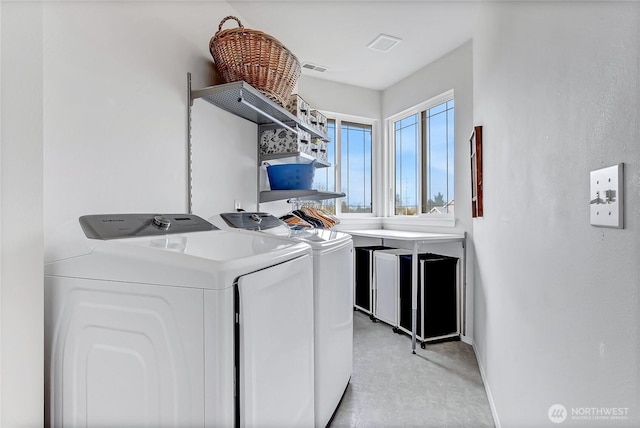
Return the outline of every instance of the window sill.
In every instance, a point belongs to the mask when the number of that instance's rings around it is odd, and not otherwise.
[[[383,228],[392,229],[407,227],[444,227],[451,228],[455,227],[456,223],[455,217],[452,215],[431,215],[427,216],[395,216],[382,219]]]
[[[431,227],[454,228],[456,224],[455,216],[451,215],[445,215],[439,216],[432,215],[428,216],[409,216],[405,217],[401,216],[387,217],[362,217],[340,216],[340,224],[336,226],[336,230],[345,229],[375,229],[379,228],[386,229],[406,230],[419,229],[427,227]]]
[[[346,216],[339,216],[340,223],[333,228],[337,230],[356,229],[377,229],[382,228],[382,224],[383,218],[379,217],[369,216],[355,216],[350,215]]]

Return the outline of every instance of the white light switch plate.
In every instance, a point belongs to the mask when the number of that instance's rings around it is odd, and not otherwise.
[[[623,163],[620,164],[592,171],[590,175],[590,221],[591,225],[596,226],[619,228],[623,228]]]

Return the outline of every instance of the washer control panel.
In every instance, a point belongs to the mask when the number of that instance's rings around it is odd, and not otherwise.
[[[261,212],[232,212],[219,214],[229,226],[235,228],[249,230],[265,230],[285,225],[285,223],[274,216],[270,214]]]
[[[150,236],[214,230],[218,228],[202,218],[192,214],[101,214],[97,215],[87,215],[79,218],[80,224],[87,238],[106,240],[133,237]]]

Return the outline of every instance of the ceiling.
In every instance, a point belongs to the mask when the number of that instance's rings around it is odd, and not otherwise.
[[[421,0],[405,1],[358,0],[348,1],[324,0],[255,1],[232,0],[228,2],[244,20],[243,25],[248,28],[262,31],[278,39],[297,56],[301,63],[309,62],[329,68],[325,73],[303,69],[303,74],[334,81],[379,90],[385,89],[456,48],[472,38],[480,0],[460,1],[456,0],[440,1]],[[366,48],[380,33],[403,39],[400,43],[386,54]],[[234,28],[235,23],[229,20],[222,28]]]

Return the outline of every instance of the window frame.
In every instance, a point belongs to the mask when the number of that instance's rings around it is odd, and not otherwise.
[[[336,216],[351,219],[376,217],[380,206],[380,190],[382,187],[381,175],[382,171],[379,165],[379,159],[381,159],[381,153],[380,134],[378,130],[379,124],[379,120],[366,117],[319,110],[329,120],[333,120],[335,124],[334,149],[335,159],[330,162],[334,168],[334,175],[335,191],[340,192],[342,187],[341,166],[341,149],[342,145],[341,136],[342,122],[371,126],[371,202],[372,206],[371,213],[342,213],[342,202],[343,198],[338,198],[334,199]]]
[[[421,118],[418,122],[419,134],[423,134],[422,112],[451,100],[455,101],[454,90],[450,89],[425,101],[390,116],[385,119],[386,134],[388,183],[387,189],[388,195],[386,202],[388,223],[410,223],[431,224],[441,226],[455,226],[455,212],[441,213],[422,213],[423,208],[424,162],[423,141],[418,146],[417,154],[419,167],[419,178],[416,184],[418,198],[417,205],[420,213],[416,215],[405,215],[395,214],[396,174],[395,122],[416,114]],[[455,175],[455,133],[454,135],[454,177]],[[456,117],[454,108],[454,130]],[[454,202],[456,196],[454,183]]]

